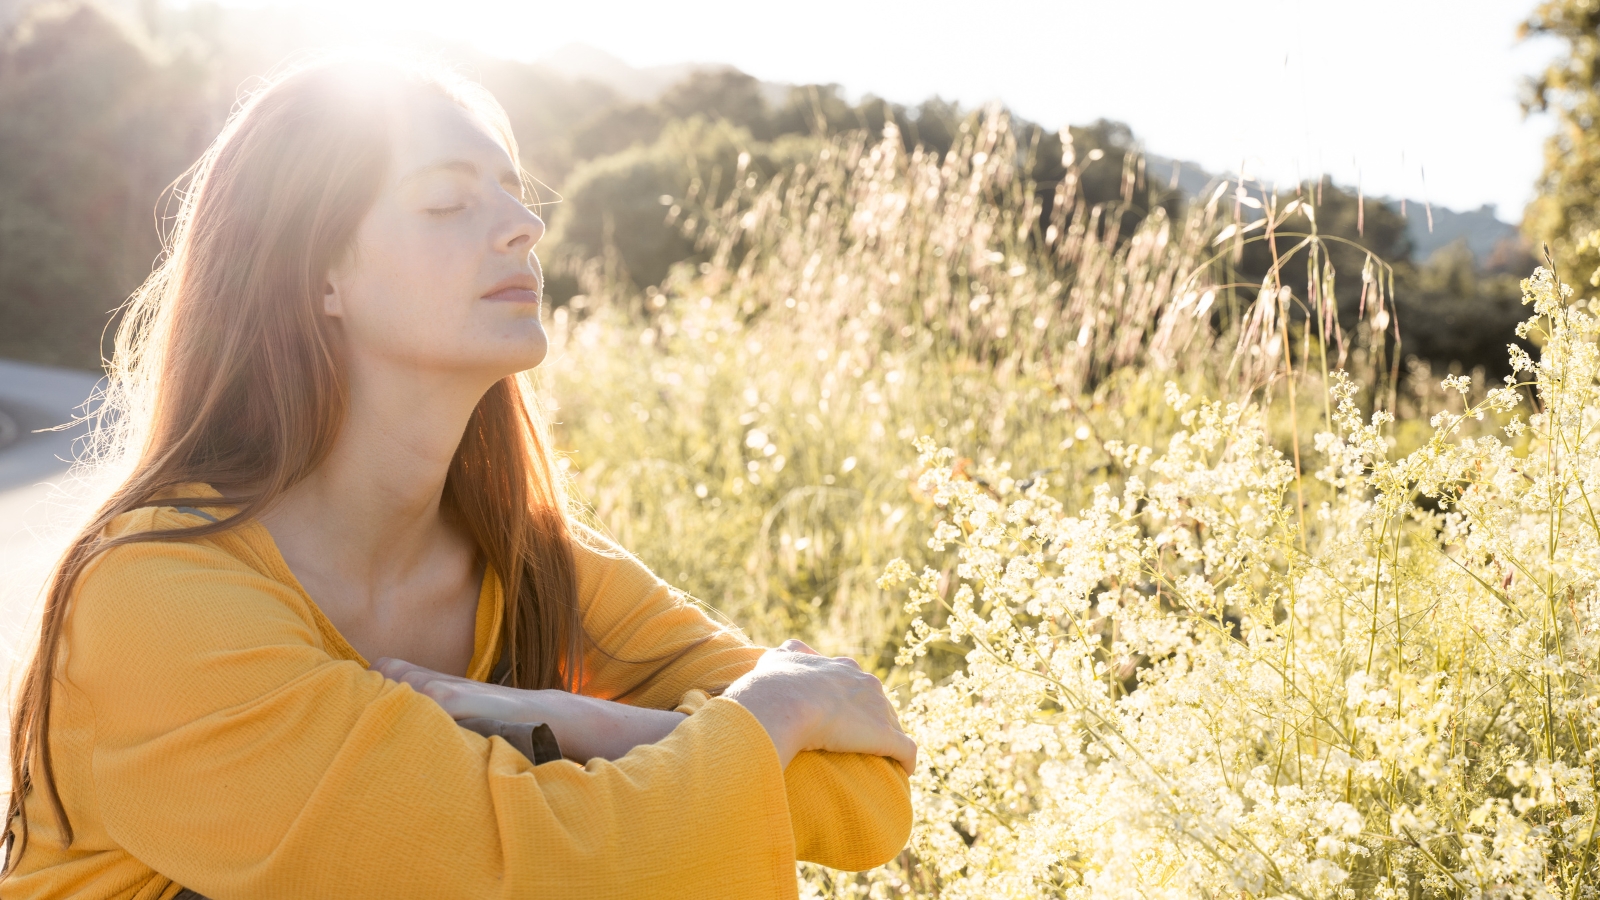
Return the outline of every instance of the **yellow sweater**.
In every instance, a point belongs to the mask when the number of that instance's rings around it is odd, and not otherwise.
[[[665,739],[613,761],[531,763],[507,743],[462,729],[433,701],[370,670],[297,583],[264,527],[251,523],[209,539],[129,544],[99,556],[79,582],[57,671],[51,737],[57,785],[77,835],[68,849],[39,790],[25,800],[31,837],[13,875],[0,882],[0,898],[171,898],[184,886],[217,900],[264,898],[794,898],[796,858],[852,870],[881,864],[900,850],[910,831],[909,790],[899,764],[881,757],[813,752],[799,754],[785,771],[758,720],[737,703],[698,692],[728,684],[752,667],[761,651],[731,632],[717,635],[652,679],[630,702],[671,709],[688,696],[693,712]],[[603,650],[586,658],[587,692],[606,697],[656,666],[635,663],[686,645],[717,627],[633,557],[576,547],[579,595],[586,629]],[[482,589],[470,676],[484,681],[497,661],[503,597],[492,575]],[[205,520],[173,508],[151,508],[123,515],[107,530],[113,535],[196,525]]]

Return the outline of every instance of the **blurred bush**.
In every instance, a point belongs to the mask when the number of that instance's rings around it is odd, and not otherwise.
[[[551,244],[573,262],[604,257],[615,274],[637,288],[661,282],[674,264],[696,257],[692,217],[684,208],[721,204],[739,181],[752,178],[764,182],[816,153],[818,140],[794,135],[767,142],[756,141],[749,131],[724,119],[710,120],[696,114],[687,120],[672,120],[651,144],[639,145],[578,165],[564,190],[560,206],[553,210]],[[551,291],[557,303],[566,299],[562,292]]]
[[[205,96],[209,86],[194,58],[184,53],[163,53],[92,5],[53,2],[35,7],[0,44],[0,299],[0,355],[82,366],[100,359],[102,335],[111,311],[148,273],[159,248],[153,214],[164,187],[196,157],[220,123]]]
[[[0,355],[84,367],[96,367],[113,312],[142,279],[159,251],[156,222],[165,189],[201,151],[239,95],[281,60],[321,40],[304,21],[278,10],[145,4],[140,22],[124,22],[87,0],[47,0],[31,5],[0,42]],[[595,80],[571,79],[541,65],[489,58],[455,47],[427,48],[482,81],[503,103],[521,140],[522,164],[544,185],[537,200],[552,229],[543,247],[552,306],[580,293],[584,271],[629,288],[636,304],[679,263],[704,264],[710,252],[692,237],[703,211],[717,208],[740,186],[788,172],[834,137],[862,133],[874,140],[890,126],[905,150],[943,159],[977,123],[981,113],[935,98],[910,107],[869,96],[850,103],[836,84],[777,88],[732,69],[697,71],[649,102],[633,101]],[[1526,271],[1526,266],[1463,261],[1459,253],[1412,267],[1403,223],[1390,207],[1323,184],[1314,197],[1330,263],[1347,272],[1369,251],[1394,263],[1404,352],[1420,355],[1437,367],[1504,366],[1504,350],[1482,335],[1498,334],[1517,300],[1515,285],[1492,271]],[[1013,118],[1018,163],[1036,192],[1029,212],[1041,233],[1069,168],[1075,202],[1099,211],[1085,226],[1116,241],[1129,240],[1150,214],[1180,219],[1187,200],[1174,181],[1149,176],[1136,137],[1124,124],[1104,120],[1056,132]],[[1224,261],[1240,285],[1259,285],[1275,264],[1286,271],[1301,259],[1275,260],[1262,242],[1241,242]],[[1349,276],[1336,284],[1338,319],[1348,331],[1362,310],[1362,280]],[[1266,196],[1234,188],[1222,202],[1245,220]],[[974,198],[979,203],[1013,202],[999,196]]]

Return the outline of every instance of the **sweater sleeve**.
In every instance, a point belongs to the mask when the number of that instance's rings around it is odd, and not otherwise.
[[[579,595],[586,630],[596,646],[586,655],[583,692],[648,707],[702,709],[710,702],[703,696],[685,701],[690,692],[721,690],[752,668],[765,649],[753,645],[736,630],[715,624],[700,608],[665,584],[637,559],[620,550],[603,551],[578,546]],[[886,863],[905,846],[910,834],[912,815],[908,779],[902,767],[891,758],[806,751],[796,756],[784,773],[797,857],[838,869],[862,870]]]
[[[126,544],[103,555],[80,580],[69,623],[62,677],[94,707],[93,812],[119,845],[159,873],[206,896],[246,899],[297,896],[607,898],[654,896],[769,898],[795,897],[794,852],[783,778],[773,747],[755,718],[732,701],[712,700],[662,741],[613,762],[531,764],[507,743],[460,728],[432,701],[355,663],[328,655],[299,595],[207,542]]]

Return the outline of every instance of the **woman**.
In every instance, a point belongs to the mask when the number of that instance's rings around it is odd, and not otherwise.
[[[481,88],[427,66],[346,59],[304,66],[281,76],[242,106],[192,173],[166,258],[134,299],[120,329],[101,435],[124,452],[130,473],[65,555],[50,586],[39,646],[14,708],[9,862],[0,897],[170,898],[395,897],[795,897],[794,859],[868,868],[899,852],[910,826],[907,773],[916,755],[877,682],[848,660],[819,657],[797,642],[764,652],[712,623],[629,556],[573,522],[538,412],[515,376],[544,358],[536,245],[544,226],[524,205],[515,145],[503,112]]]

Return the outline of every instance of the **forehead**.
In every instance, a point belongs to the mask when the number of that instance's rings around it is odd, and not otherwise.
[[[482,120],[451,100],[430,91],[416,93],[401,104],[396,117],[392,152],[394,163],[391,181],[402,179],[419,168],[445,160],[462,160],[474,163],[480,168],[497,174],[515,168],[504,142]]]

